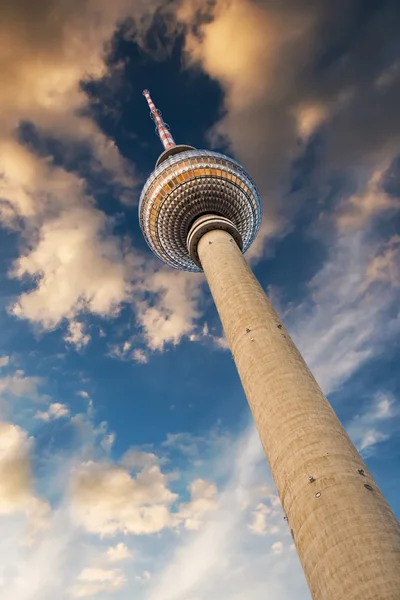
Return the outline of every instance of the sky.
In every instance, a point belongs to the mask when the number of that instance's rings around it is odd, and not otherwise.
[[[141,91],[148,88],[179,143],[221,151],[241,162],[259,186],[264,211],[260,234],[245,256],[396,513],[400,515],[400,344],[400,4],[393,0],[91,0],[7,0],[0,10],[0,599],[33,600],[92,598],[99,600],[310,600],[310,596],[226,340],[203,275],[176,271],[156,260],[142,239],[137,214],[140,191],[162,150]]]

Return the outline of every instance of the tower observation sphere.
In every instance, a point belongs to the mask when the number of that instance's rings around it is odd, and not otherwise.
[[[148,245],[159,258],[174,268],[189,271],[201,271],[201,266],[196,250],[196,243],[188,244],[188,236],[192,226],[198,218],[207,215],[222,216],[218,228],[230,230],[244,253],[249,248],[256,236],[260,226],[262,209],[259,194],[253,181],[240,164],[224,155],[216,152],[178,147],[179,153],[168,152],[161,156],[156,168],[147,181],[141,195],[139,211],[141,227]]]
[[[142,191],[139,207],[139,219],[144,236],[150,248],[162,261],[177,269],[204,272],[219,314],[277,489],[288,526],[314,600],[400,600],[400,524],[340,422],[248,265],[243,255],[255,239],[261,223],[261,200],[255,184],[242,165],[222,154],[177,144],[146,89],[144,93],[164,149]]]

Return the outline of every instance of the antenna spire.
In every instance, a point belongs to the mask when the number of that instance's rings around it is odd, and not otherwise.
[[[156,125],[156,132],[160,138],[162,142],[165,150],[167,150],[177,145],[176,144],[170,132],[168,127],[163,120],[161,112],[157,109],[152,100],[150,94],[148,90],[144,90],[143,95],[146,97],[150,110],[151,119],[152,118]]]

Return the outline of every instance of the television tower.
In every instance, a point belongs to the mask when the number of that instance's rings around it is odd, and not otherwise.
[[[232,352],[282,504],[286,519],[314,600],[400,600],[400,525],[369,471],[345,431],[242,255],[254,241],[260,226],[262,208],[257,188],[242,166],[223,154],[176,144],[149,94],[144,91],[164,149],[142,191],[139,208],[140,225],[149,247],[162,260],[174,268],[189,271],[204,271]]]

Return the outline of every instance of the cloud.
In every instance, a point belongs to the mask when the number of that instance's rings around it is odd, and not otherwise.
[[[371,284],[389,284],[395,288],[400,286],[400,236],[393,236],[379,250],[376,256],[371,259],[366,268],[365,279],[364,285],[366,290]]]
[[[127,585],[127,579],[121,570],[117,569],[85,568],[80,574],[77,579],[77,583],[73,589],[72,592],[73,597],[80,598],[92,597],[101,593],[113,594]]]
[[[142,280],[137,280],[135,286],[138,292],[135,302],[136,321],[142,329],[148,347],[152,350],[162,350],[167,343],[177,345],[184,336],[189,336],[194,330],[196,321],[200,316],[198,305],[200,286],[203,282],[203,277],[190,273],[178,272],[169,268],[149,264],[143,274]]]
[[[178,344],[182,338],[193,333],[199,313],[197,304],[201,278],[173,272],[152,261],[147,261],[131,248],[131,240],[120,240],[113,234],[114,222],[98,209],[87,189],[87,181],[70,170],[69,162],[83,146],[91,155],[84,174],[94,176],[100,186],[106,176],[116,184],[121,197],[134,185],[133,167],[122,158],[114,142],[106,136],[89,116],[89,101],[81,85],[83,80],[107,75],[106,55],[111,46],[111,39],[119,24],[126,18],[136,18],[136,39],[140,41],[149,24],[153,10],[160,2],[118,0],[111,5],[105,1],[86,0],[84,9],[74,0],[68,6],[50,0],[40,3],[32,17],[27,3],[0,11],[0,37],[7,40],[7,60],[3,60],[0,129],[0,169],[2,184],[0,203],[0,221],[23,234],[22,254],[13,264],[10,274],[24,285],[24,290],[10,307],[11,313],[46,331],[66,325],[66,343],[82,348],[91,340],[84,322],[90,314],[102,317],[115,317],[126,302],[132,304],[137,325],[142,328],[145,343],[151,351],[162,351],[167,344]],[[52,156],[38,154],[23,141],[18,128],[24,122],[32,123],[40,141],[49,136],[61,145],[61,164],[55,164]],[[146,359],[145,350],[129,348],[129,358],[144,363]]]
[[[70,415],[70,411],[68,407],[64,404],[60,403],[51,403],[47,411],[42,412],[38,411],[34,417],[38,419],[47,422],[58,419],[67,417]]]
[[[274,95],[280,93],[277,89],[278,67],[284,48],[292,47],[293,41],[307,31],[307,12],[270,10],[267,2],[253,2],[245,0],[222,1],[202,6],[204,17],[199,23],[198,15],[201,6],[183,1],[176,17],[187,26],[186,49],[190,62],[200,65],[205,72],[221,84],[225,92],[224,115],[212,132],[212,138],[228,142],[236,156],[250,171],[265,196],[283,175],[281,163],[295,153],[294,147],[297,134],[295,130],[295,118],[288,114],[282,114],[287,107],[280,108]],[[280,218],[273,203],[267,201],[265,219],[269,223],[266,233],[275,232],[280,225]]]
[[[398,427],[398,422],[397,417],[400,411],[393,398],[387,394],[378,394],[373,401],[364,412],[358,413],[348,425],[347,430],[354,443],[362,456],[367,457],[375,453],[377,449],[378,444],[389,439],[394,430]]]
[[[383,188],[384,178],[387,174],[388,170],[388,164],[375,170],[361,192],[353,195],[343,201],[337,212],[337,226],[341,231],[354,230],[360,229],[374,217],[379,214],[390,210],[393,212],[400,209],[400,202],[399,198],[394,197],[385,192]]]
[[[314,178],[323,186],[327,180],[338,168],[357,178],[361,172],[392,159],[400,150],[400,120],[397,108],[400,96],[400,74],[396,52],[397,29],[394,24],[398,21],[399,7],[392,2],[383,3],[376,19],[372,13],[362,18],[358,1],[332,3],[328,0],[317,2],[285,0],[278,4],[272,0],[219,0],[209,3],[181,0],[175,17],[185,32],[188,64],[198,66],[221,85],[224,92],[224,103],[220,118],[211,132],[211,140],[219,146],[225,144],[251,173],[260,189],[264,202],[264,225],[258,239],[258,257],[265,240],[288,227],[293,217],[309,197],[297,184],[292,186],[293,169],[313,136],[321,134],[322,141],[316,162]],[[335,47],[334,57],[328,50]],[[317,57],[322,57],[323,69]]]
[[[376,210],[363,212],[361,220],[357,221],[359,229],[343,229],[341,219],[348,208],[351,212],[355,199],[351,195],[330,218],[333,231],[329,239],[328,257],[320,270],[308,284],[308,299],[296,307],[287,307],[287,321],[291,334],[319,383],[326,393],[338,388],[345,381],[365,362],[377,354],[398,333],[400,324],[392,312],[398,300],[398,295],[393,285],[393,279],[396,275],[395,267],[388,266],[397,259],[397,241],[395,236],[391,241],[370,236],[370,229]],[[325,230],[323,225],[320,231],[317,226],[314,231],[321,238]],[[380,214],[384,214],[384,208],[380,207]],[[375,280],[380,285],[371,285]],[[367,181],[366,190],[371,185]]]
[[[132,554],[124,543],[118,543],[116,546],[108,548],[106,554],[108,560],[112,563],[118,562],[132,558]]]
[[[200,451],[200,447],[207,444],[206,438],[199,436],[197,436],[187,432],[179,432],[181,433],[172,434],[168,433],[166,439],[163,443],[162,446],[171,450],[176,451],[192,458],[198,455]]]
[[[167,487],[168,479],[156,465],[145,468],[134,478],[122,467],[106,463],[87,462],[81,465],[74,474],[71,486],[71,499],[73,513],[77,523],[87,531],[104,536],[113,536],[120,532],[127,534],[135,534],[139,535],[155,533],[175,525],[174,515],[170,512],[170,506],[175,500],[177,496]]]
[[[265,459],[256,430],[252,426],[232,445],[231,441],[225,445],[221,455],[212,457],[210,465],[220,461],[229,465],[226,479],[215,499],[216,504],[210,516],[199,530],[180,537],[175,550],[170,554],[163,570],[155,576],[148,595],[149,600],[177,600],[202,597],[239,600],[244,595],[251,600],[256,600],[269,594],[276,598],[284,599],[292,597],[307,599],[309,595],[295,555],[283,552],[280,557],[268,551],[268,543],[258,547],[256,537],[249,538],[247,505],[251,497],[249,509],[253,508],[252,499],[269,492],[260,490],[259,480],[271,485],[271,479],[267,472]],[[286,525],[280,534],[283,540],[290,540]],[[281,510],[274,523],[284,523]],[[291,578],[285,578],[281,574],[291,571]],[[281,540],[270,537],[271,545]],[[250,546],[250,539],[256,544]]]
[[[115,316],[125,302],[132,301],[134,282],[139,295],[148,288],[157,300],[141,300],[136,304],[138,322],[143,326],[146,339],[151,349],[163,349],[165,343],[176,343],[191,330],[195,311],[192,284],[182,285],[180,279],[148,268],[143,277],[140,264],[133,273],[131,242],[119,240],[113,235],[114,222],[96,207],[94,199],[87,192],[85,179],[70,170],[75,154],[83,150],[90,155],[85,174],[94,176],[99,185],[106,179],[115,183],[120,197],[134,186],[134,168],[122,158],[114,142],[105,135],[89,115],[89,102],[81,81],[109,75],[106,57],[112,46],[112,37],[125,18],[136,19],[136,34],[138,41],[147,29],[158,1],[151,2],[119,0],[111,4],[104,0],[85,0],[83,5],[73,0],[69,3],[47,0],[38,3],[34,13],[26,1],[0,9],[0,35],[7,53],[1,58],[0,141],[0,172],[2,184],[0,203],[0,222],[24,234],[22,255],[14,263],[10,275],[30,285],[9,308],[13,314],[45,330],[54,329],[65,321],[68,329],[65,340],[79,348],[90,341],[83,320],[90,313],[103,317]],[[61,150],[61,164],[55,164],[53,157],[46,154],[46,145],[42,144],[40,156],[23,141],[19,126],[27,121],[34,127],[41,144],[47,136],[57,141]],[[136,360],[145,360],[137,351]]]
[[[85,310],[103,316],[116,314],[121,303],[128,299],[129,287],[129,279],[128,268],[124,263],[122,250],[116,238],[105,236],[107,220],[103,213],[95,209],[81,206],[45,223],[42,228],[38,244],[30,251],[15,262],[12,275],[21,278],[27,275],[36,279],[36,284],[33,290],[23,293],[11,309],[16,316],[38,323],[47,329],[56,328],[64,318],[72,321],[68,340],[72,343],[83,343],[85,339],[80,326],[75,320],[78,314]]]
[[[142,583],[148,583],[148,582],[151,578],[151,573],[148,571],[144,571],[143,574],[139,575],[136,576],[136,580],[140,581]]]
[[[211,341],[212,345],[216,348],[222,350],[229,350],[229,343],[223,332],[220,336],[213,333],[210,329],[207,323],[204,323],[202,330],[198,333],[194,333],[189,336],[189,340],[193,342],[206,341]]]
[[[276,542],[271,546],[272,551],[277,555],[281,555],[283,551],[283,543],[280,541]]]
[[[127,168],[116,147],[87,115],[87,98],[79,83],[84,79],[101,77],[108,71],[105,62],[106,48],[119,22],[128,17],[139,17],[146,13],[146,5],[139,1],[132,3],[125,0],[117,0],[112,6],[106,1],[85,0],[84,6],[75,0],[65,3],[57,0],[39,1],[33,11],[26,0],[15,5],[1,8],[0,38],[5,42],[1,62],[1,82],[3,93],[0,102],[0,131],[9,138],[22,120],[32,122],[43,132],[68,142],[86,143],[92,151],[94,164],[99,163],[122,184],[127,185],[132,181]]]
[[[3,356],[5,357],[0,357],[0,368],[1,368],[8,365],[9,363],[9,357],[7,356]]]
[[[303,141],[305,141],[312,136],[312,135],[323,123],[329,115],[326,105],[320,104],[320,105],[316,104],[308,104],[300,105],[295,112],[297,124],[297,130]]]
[[[148,356],[144,350],[142,349],[135,349],[133,352],[132,357],[134,361],[139,363],[140,364],[147,364],[148,362]]]
[[[265,535],[267,532],[267,516],[271,513],[271,509],[264,503],[260,503],[252,513],[252,520],[249,526],[249,530],[258,535]]]
[[[68,325],[68,333],[64,337],[65,342],[74,346],[79,349],[87,345],[90,341],[90,335],[85,332],[83,323],[76,321],[70,321]]]
[[[43,527],[49,508],[48,504],[36,495],[33,486],[30,456],[31,441],[25,431],[18,426],[5,422],[0,422],[0,516],[24,513],[28,517],[31,533]]]
[[[16,370],[14,373],[0,379],[0,394],[8,394],[16,397],[29,396],[32,398],[38,398],[38,389],[42,381],[39,377],[26,376],[23,370]]]
[[[139,470],[150,467],[154,465],[158,464],[158,457],[154,453],[144,452],[138,451],[133,449],[129,449],[123,456],[121,460],[121,465],[126,468],[130,470]]]
[[[191,499],[189,503],[181,504],[179,507],[179,517],[184,520],[184,527],[189,530],[198,530],[202,523],[203,517],[208,513],[216,509],[217,505],[217,489],[214,483],[201,479],[197,479],[191,483],[189,487]]]
[[[28,277],[33,283],[33,287],[22,294],[9,309],[15,316],[26,319],[46,330],[55,329],[65,320],[69,323],[65,341],[79,348],[91,341],[82,320],[89,313],[103,317],[115,317],[124,305],[131,303],[137,323],[141,327],[145,342],[151,351],[162,351],[167,344],[177,345],[184,336],[189,336],[194,330],[200,314],[198,307],[200,288],[204,278],[167,269],[152,260],[145,261],[144,257],[125,244],[110,232],[111,223],[102,212],[94,207],[90,198],[83,195],[81,205],[63,212],[57,218],[47,221],[42,225],[38,240],[14,264],[11,273],[13,277],[24,280]],[[128,357],[144,364],[148,357],[142,349],[133,349],[130,341],[124,341],[120,347],[116,346],[111,353],[118,358]]]

